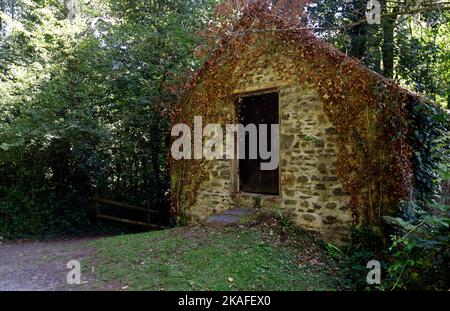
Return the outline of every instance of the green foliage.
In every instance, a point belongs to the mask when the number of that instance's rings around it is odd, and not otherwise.
[[[89,209],[85,208],[90,204],[84,193],[74,191],[58,197],[50,187],[50,190],[46,184],[42,188],[34,187],[29,192],[25,192],[21,189],[10,188],[3,190],[0,194],[2,198],[0,205],[0,231],[4,238],[19,236],[26,237],[34,235],[47,234],[56,234],[62,232],[71,234],[80,232],[78,230],[90,230],[92,216]]]
[[[381,19],[381,24],[368,25],[365,21],[365,12],[368,1],[319,0],[314,2],[308,8],[309,25],[322,27],[331,29],[317,31],[318,35],[351,56],[358,58],[371,69],[381,74],[385,74],[385,63],[390,59],[393,63],[393,74],[387,77],[396,80],[414,90],[424,94],[442,106],[446,106],[450,99],[450,82],[449,75],[450,61],[449,53],[450,13],[446,10],[427,10],[419,14],[413,14],[416,5],[426,7],[427,3],[407,2],[393,2],[381,1],[381,14],[390,15],[395,15],[395,12],[411,12],[399,15],[391,20],[386,16]],[[392,21],[392,27],[387,23]],[[353,23],[357,23],[350,27]]]
[[[426,290],[448,290],[450,283],[450,206],[442,205],[437,200],[420,201],[420,204],[410,203],[401,216],[396,218],[386,217],[387,222],[391,224],[395,229],[394,233],[391,237],[392,241],[390,251],[394,259],[388,270],[392,285],[391,289]],[[444,180],[449,180],[450,157],[450,137],[448,133],[437,140],[430,152],[441,161],[434,162],[434,171]]]
[[[450,118],[447,112],[435,104],[429,103],[424,104],[422,103],[410,102],[407,108],[411,115],[412,119],[410,125],[410,142],[413,149],[414,183],[414,201],[424,205],[435,202],[439,193],[440,169],[442,165],[450,163],[450,156],[448,152],[450,144],[450,141],[447,135],[450,130]]]
[[[395,233],[391,236],[392,244],[389,250],[393,258],[391,263],[388,268],[388,274],[390,278],[390,289],[425,290],[447,290],[450,284],[450,238],[449,234],[450,214],[450,208],[436,205],[434,205],[434,210],[433,214],[422,212],[417,221],[405,221],[400,218],[387,218],[387,221],[396,228]],[[416,211],[422,211],[418,206]]]
[[[343,251],[338,247],[337,246],[330,243],[326,245],[328,246],[327,247],[328,253],[331,257],[331,258],[338,259],[342,258],[343,254]]]
[[[380,262],[381,266],[381,271],[384,271],[386,266],[386,257],[384,240],[382,234],[375,231],[371,226],[364,225],[359,228],[353,227],[351,229],[351,236],[350,243],[344,247],[343,252],[345,255],[342,262],[344,278],[350,280],[350,288],[353,290],[366,290],[368,291],[381,289],[378,285],[369,285],[367,282],[367,272],[368,274],[367,264],[369,261],[376,260]]]
[[[398,57],[397,72],[398,78],[404,82],[410,87],[420,93],[425,94],[434,101],[445,107],[450,97],[450,49],[448,48],[450,44],[450,12],[429,12],[419,16],[415,19],[409,18],[399,24],[396,34]]]
[[[69,231],[73,228],[90,224],[92,205],[91,199],[95,193],[120,201],[141,205],[149,199],[154,209],[159,209],[163,218],[168,219],[168,169],[169,117],[172,106],[177,100],[179,90],[173,86],[180,83],[198,66],[199,60],[193,57],[193,49],[199,42],[196,32],[207,19],[212,1],[157,1],[158,9],[144,12],[140,6],[149,2],[98,1],[82,2],[82,17],[71,24],[65,18],[67,14],[64,2],[44,0],[40,1],[23,1],[22,6],[2,12],[2,25],[0,41],[0,210],[0,235],[16,236],[26,234],[36,234],[52,231]],[[128,14],[129,9],[122,10],[125,4],[140,14]]]
[[[438,232],[430,234],[425,238],[414,232],[410,232],[408,236],[405,235],[401,236],[393,235],[392,240],[393,244],[391,249],[394,260],[388,267],[388,274],[390,278],[391,290],[403,289],[404,290],[447,290],[449,285],[450,273],[449,265],[450,255],[449,248],[448,225],[445,231],[438,227]]]

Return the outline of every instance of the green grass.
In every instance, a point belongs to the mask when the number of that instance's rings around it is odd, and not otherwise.
[[[242,226],[223,227],[198,225],[156,232],[120,236],[98,240],[92,243],[98,254],[91,260],[90,265],[95,265],[95,272],[101,281],[118,283],[129,290],[337,290],[341,281],[337,278],[338,267],[328,256],[325,250],[309,235],[296,232],[287,232],[276,223],[264,223],[255,227]]]

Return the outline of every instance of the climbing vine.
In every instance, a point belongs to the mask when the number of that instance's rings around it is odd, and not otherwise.
[[[445,111],[437,105],[430,103],[419,102],[412,100],[408,104],[407,108],[410,113],[411,118],[410,123],[410,136],[409,141],[414,151],[412,161],[414,168],[414,200],[418,202],[423,207],[435,202],[435,200],[440,191],[439,186],[440,173],[439,170],[441,164],[448,165],[450,161],[449,157],[450,141],[448,134],[450,131],[450,119]]]
[[[193,116],[202,115],[204,122],[224,124],[230,122],[234,105],[233,91],[241,81],[262,65],[271,67],[279,74],[281,79],[294,79],[300,84],[308,84],[314,87],[323,101],[325,113],[335,128],[338,151],[336,169],[344,191],[350,195],[354,224],[366,222],[375,223],[379,221],[382,214],[390,212],[401,201],[410,200],[414,181],[413,153],[409,126],[411,122],[410,112],[406,105],[412,101],[423,102],[420,97],[405,90],[394,83],[371,71],[354,59],[350,58],[316,37],[311,32],[300,28],[301,12],[287,12],[282,9],[287,1],[280,1],[279,6],[264,0],[254,1],[240,1],[241,9],[229,19],[223,18],[232,12],[233,7],[224,7],[225,14],[219,15],[218,20],[205,35],[216,48],[203,67],[186,87],[186,93],[173,115],[173,123],[185,123],[192,126]],[[194,204],[200,184],[208,177],[211,162],[198,160],[185,160],[171,163],[173,175],[172,186],[172,212],[177,215]]]

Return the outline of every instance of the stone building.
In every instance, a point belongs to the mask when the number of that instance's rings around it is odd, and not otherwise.
[[[276,120],[280,127],[279,166],[275,174],[260,176],[254,174],[255,167],[239,160],[221,159],[207,161],[195,160],[172,161],[172,209],[194,221],[204,220],[207,216],[237,207],[260,208],[275,208],[290,216],[302,228],[320,233],[326,241],[342,242],[348,235],[350,224],[363,223],[362,217],[355,219],[355,210],[360,210],[369,218],[377,219],[399,201],[410,199],[413,180],[412,155],[406,138],[387,139],[387,143],[380,143],[379,136],[392,137],[392,129],[382,125],[381,120],[393,124],[384,110],[407,111],[406,106],[416,95],[397,86],[310,34],[303,33],[290,37],[281,32],[252,34],[239,54],[226,59],[227,47],[213,57],[193,81],[181,102],[179,112],[173,123],[191,124],[193,116],[202,115],[204,123],[217,122],[223,124],[240,122],[239,109],[243,102],[254,102],[253,109],[258,110],[269,101],[272,108],[265,109],[271,120]],[[369,84],[377,84],[377,93],[389,94],[382,100],[371,100],[365,93]],[[404,153],[404,157],[398,160],[399,153]],[[393,108],[385,108],[388,101]],[[359,146],[363,152],[354,151]],[[342,123],[347,126],[338,129]],[[244,164],[245,175],[241,173]]]

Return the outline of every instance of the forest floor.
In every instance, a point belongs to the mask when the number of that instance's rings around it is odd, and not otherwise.
[[[6,243],[0,244],[0,290],[180,290],[345,290],[345,283],[338,263],[330,257],[323,243],[317,240],[314,236],[272,219],[226,224],[214,222],[145,233],[122,235],[113,237],[41,242]],[[74,259],[81,262],[82,285],[68,285],[66,279],[68,271],[67,263]]]

